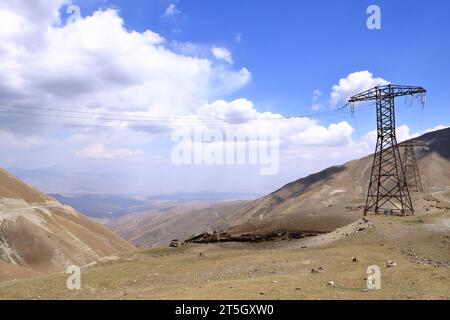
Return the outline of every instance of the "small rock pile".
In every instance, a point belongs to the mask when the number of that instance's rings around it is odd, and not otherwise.
[[[182,241],[181,241],[177,239],[173,239],[175,240],[171,240],[169,247],[174,248],[178,248],[182,246],[183,245]]]
[[[436,261],[428,258],[420,257],[416,252],[414,248],[408,248],[404,253],[414,262],[418,264],[424,265],[428,265],[432,266],[436,268],[446,268],[450,267],[450,262],[449,260],[443,261]]]

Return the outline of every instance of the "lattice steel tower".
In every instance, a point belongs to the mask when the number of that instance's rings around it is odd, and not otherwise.
[[[377,140],[370,180],[366,204],[364,212],[365,215],[369,212],[407,215],[414,214],[414,210],[408,186],[405,182],[405,172],[401,159],[396,136],[395,105],[395,98],[402,96],[424,95],[426,90],[420,87],[392,85],[390,85],[376,87],[351,97],[348,101],[354,112],[354,103],[359,102],[376,100],[377,124]]]
[[[418,166],[417,162],[414,147],[424,147],[428,146],[424,143],[413,141],[408,141],[399,145],[399,147],[405,148],[403,164],[405,173],[405,182],[410,192],[423,192],[423,186],[421,180]]]

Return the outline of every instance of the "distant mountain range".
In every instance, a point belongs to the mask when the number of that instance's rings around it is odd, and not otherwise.
[[[201,192],[203,193],[189,193],[145,196],[131,195],[105,195],[83,194],[49,194],[62,203],[70,206],[91,217],[99,219],[113,219],[125,216],[129,214],[140,212],[169,212],[171,207],[176,207],[187,203],[196,204],[208,204],[229,201],[252,200],[259,196],[255,194],[231,193]]]
[[[111,183],[116,179],[120,179],[120,177],[111,177],[110,175],[94,174],[89,174],[73,171],[60,166],[54,166],[46,168],[29,169],[13,168],[9,168],[8,172],[32,186],[49,194],[63,204],[69,205],[90,217],[102,219],[118,218],[133,212],[156,209],[163,202],[183,203],[186,202],[216,202],[238,200],[252,200],[262,195],[256,193],[222,192],[207,191],[186,193],[160,194],[147,195],[139,194],[111,194],[107,192],[110,188]],[[99,190],[105,190],[105,192],[99,192]],[[92,190],[89,186],[93,186]]]

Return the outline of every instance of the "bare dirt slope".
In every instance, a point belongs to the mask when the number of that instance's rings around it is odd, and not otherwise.
[[[167,247],[172,239],[184,240],[196,234],[204,232],[211,232],[216,229],[217,222],[223,219],[242,208],[248,202],[244,201],[230,201],[221,203],[194,203],[166,205],[159,211],[155,212],[149,212],[145,211],[129,215],[119,219],[113,219],[106,222],[107,226],[141,249],[150,248],[158,246]]]
[[[331,233],[301,240],[283,241],[257,244],[237,243],[202,245],[189,245],[179,248],[153,249],[137,253],[116,255],[86,266],[82,270],[82,288],[78,291],[71,291],[66,288],[67,275],[61,273],[37,278],[0,282],[0,299],[223,299],[450,299],[450,195],[441,192],[438,196],[427,195],[416,200],[428,204],[425,211],[419,213],[414,217],[396,217],[370,216],[367,221],[360,219]],[[381,270],[381,290],[366,290],[367,267],[377,265]],[[391,267],[385,265],[392,260]]]
[[[4,171],[0,169],[0,280],[58,271],[71,264],[83,265],[104,256],[120,252],[129,252],[135,250],[133,246],[104,227],[90,220],[70,207],[62,205],[48,196],[23,183]]]
[[[361,214],[356,211],[357,207],[364,204],[364,200],[367,190],[373,155],[341,165],[329,168],[323,171],[295,181],[268,195],[250,203],[242,209],[224,219],[219,225],[224,229],[228,229],[234,232],[241,232],[259,229],[282,228],[304,230],[330,231],[354,221]],[[450,128],[426,134],[414,140],[423,142],[428,145],[428,149],[417,148],[416,151],[423,184],[426,191],[439,190],[450,186]]]

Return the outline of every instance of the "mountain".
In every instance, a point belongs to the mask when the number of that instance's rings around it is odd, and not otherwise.
[[[220,227],[231,232],[251,232],[273,229],[287,229],[329,231],[343,226],[356,220],[361,214],[357,207],[364,205],[373,158],[372,155],[367,157],[338,166],[332,167],[293,182],[270,194],[254,201],[235,213],[227,217],[219,223]],[[444,189],[450,186],[450,128],[428,133],[413,140],[427,144],[428,148],[416,148],[416,154],[423,185],[427,192]]]
[[[0,169],[0,280],[23,277],[63,270],[68,265],[84,265],[105,256],[121,252],[130,252],[136,249],[133,246],[106,228],[92,221],[70,207],[62,205],[51,197],[22,182],[7,172]]]
[[[116,232],[139,248],[149,248],[159,246],[168,246],[171,240],[176,239],[182,240],[188,238],[193,235],[206,231],[211,232],[216,229],[216,223],[242,208],[248,201],[227,201],[222,203],[202,202],[172,203],[174,202],[161,203],[159,206],[144,211],[128,215],[118,219],[112,219],[104,222],[110,229]]]
[[[61,203],[70,206],[92,218],[102,219],[109,218],[117,218],[139,210],[146,206],[146,202],[131,196],[111,195],[81,194],[49,194]]]
[[[90,217],[98,219],[113,219],[136,213],[148,213],[152,214],[160,210],[168,212],[172,206],[174,208],[189,203],[204,203],[221,202],[256,199],[259,195],[253,194],[225,192],[198,192],[196,193],[160,194],[147,196],[143,195],[87,194],[56,194],[50,193],[50,195],[61,203],[68,205],[85,214]]]

